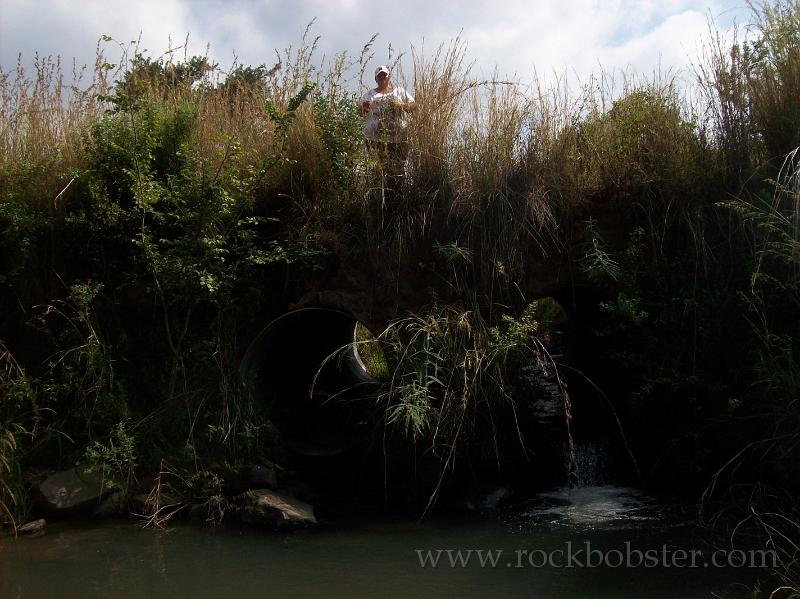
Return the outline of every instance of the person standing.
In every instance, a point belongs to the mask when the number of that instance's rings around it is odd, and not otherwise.
[[[391,80],[391,73],[387,65],[382,65],[375,69],[375,80],[378,86],[370,90],[363,96],[359,109],[359,114],[365,117],[364,134],[368,148],[377,152],[383,165],[393,177],[399,176],[402,172],[408,152],[408,114],[416,109],[415,99],[403,87],[394,85]]]

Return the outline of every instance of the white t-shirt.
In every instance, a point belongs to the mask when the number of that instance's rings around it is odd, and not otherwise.
[[[373,141],[396,142],[405,141],[408,124],[407,113],[396,106],[396,102],[414,102],[414,98],[403,87],[395,86],[391,91],[382,93],[376,89],[372,89],[364,95],[363,100],[370,100],[370,107],[366,115],[364,127],[364,134],[366,138]]]

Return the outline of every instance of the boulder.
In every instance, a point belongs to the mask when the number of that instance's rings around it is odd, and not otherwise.
[[[509,499],[513,496],[513,490],[507,487],[500,487],[485,496],[481,502],[481,509],[484,511],[494,511],[496,510]]]
[[[277,476],[274,466],[250,465],[246,465],[239,468],[225,472],[223,476],[227,492],[233,494],[237,494],[254,489],[268,489],[275,490],[277,487]]]
[[[102,475],[95,473],[88,473],[80,468],[74,468],[51,475],[36,487],[37,502],[41,509],[49,513],[58,514],[64,514],[88,511],[99,505],[103,497],[110,492],[110,489],[104,488]]]
[[[40,536],[46,533],[46,521],[43,519],[39,519],[27,523],[16,528],[16,533],[21,535],[22,534],[34,536]]]
[[[287,477],[281,484],[277,490],[281,494],[300,499],[305,502],[313,504],[319,502],[319,495],[305,482],[298,478]]]
[[[467,494],[461,497],[455,504],[456,509],[465,510],[471,512],[492,512],[505,505],[513,497],[514,493],[513,488],[506,486],[502,486],[487,494],[483,495],[472,493]]]
[[[233,499],[238,506],[240,516],[243,522],[267,527],[282,531],[317,525],[313,506],[297,499],[268,489],[247,491]]]
[[[105,497],[102,501],[93,511],[93,516],[102,518],[107,517],[111,517],[123,514],[127,511],[127,500],[125,494],[120,491],[116,491]]]
[[[250,489],[270,489],[275,490],[277,487],[277,476],[274,468],[269,468],[264,466],[254,465],[247,472]]]
[[[209,515],[209,506],[205,503],[193,503],[188,506],[187,516],[191,519],[204,520],[208,519]]]

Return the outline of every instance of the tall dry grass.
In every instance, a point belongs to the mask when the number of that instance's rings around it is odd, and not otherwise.
[[[741,181],[749,175],[750,165],[761,155],[778,156],[790,150],[800,74],[796,73],[797,4],[782,0],[753,7],[760,41],[753,45],[734,40],[731,46],[719,35],[712,36],[698,73],[705,106],[697,107],[697,123],[685,108],[681,93],[668,78],[644,81],[629,73],[620,82],[603,73],[579,90],[568,91],[564,83],[529,88],[512,81],[479,80],[472,76],[465,43],[460,38],[428,55],[412,46],[409,85],[420,105],[411,129],[411,187],[403,190],[425,205],[435,204],[452,215],[469,219],[502,203],[508,207],[499,216],[524,223],[525,233],[556,226],[554,219],[566,205],[578,205],[594,195],[613,194],[638,179],[654,189],[686,174],[691,130],[705,115],[711,124],[710,143]],[[255,168],[277,152],[285,153],[294,166],[273,179],[299,201],[312,198],[322,204],[328,191],[329,160],[319,122],[310,106],[303,106],[282,145],[275,138],[275,124],[263,108],[268,100],[282,113],[306,81],[312,81],[330,104],[357,94],[347,73],[365,70],[372,39],[354,60],[343,53],[326,62],[316,57],[316,41],[307,29],[298,47],[279,52],[260,82],[245,81],[223,94],[221,83],[237,68],[209,70],[199,85],[165,86],[155,79],[146,83],[147,94],[169,104],[195,102],[198,110],[197,149],[212,163],[228,159],[234,145],[243,166]],[[64,173],[81,164],[87,126],[102,115],[113,79],[123,76],[136,49],[126,49],[118,70],[111,70],[101,49],[88,82],[80,71],[67,83],[59,59],[40,58],[29,75],[20,66],[14,73],[1,73],[0,161],[4,174],[27,165],[38,165],[46,176],[38,178],[36,197],[56,196]],[[361,194],[370,187],[362,179],[356,187]],[[172,49],[163,64],[176,65]]]
[[[749,93],[752,116],[756,129],[764,143],[767,157],[773,164],[780,166],[784,156],[798,146],[798,133],[800,129],[800,107],[797,100],[800,89],[800,4],[795,0],[780,0],[771,2],[750,3],[758,36],[749,48],[752,64],[748,77]]]
[[[99,59],[87,82],[86,69],[73,68],[69,82],[60,58],[36,56],[30,73],[25,70],[20,59],[15,71],[10,73],[0,70],[0,186],[4,194],[19,194],[32,208],[55,210],[60,193],[70,184],[72,172],[84,165],[85,134],[87,125],[102,114],[103,104],[96,95],[106,93],[108,88],[107,70]],[[0,197],[0,203],[7,198]]]
[[[561,222],[592,199],[645,194],[686,177],[691,158],[691,129],[671,81],[640,83],[627,78],[616,91],[592,84],[572,94],[563,86],[526,88],[513,81],[477,80],[466,61],[466,44],[457,39],[428,56],[412,48],[410,86],[418,102],[410,133],[409,175],[403,187],[404,204],[427,213],[435,211],[454,225],[454,236],[474,245],[493,244],[489,255],[517,269],[525,262],[519,250],[530,238],[543,247],[551,246],[565,232]],[[263,170],[262,193],[283,199],[297,211],[300,226],[367,214],[375,187],[375,168],[361,148],[350,146],[350,177],[336,181],[331,146],[331,132],[320,118],[320,107],[306,101],[283,129],[266,108],[269,104],[282,115],[307,81],[314,82],[322,104],[335,112],[354,99],[346,73],[365,66],[365,53],[352,61],[342,54],[327,64],[315,62],[315,42],[304,38],[299,48],[287,50],[261,78],[225,87],[225,71],[210,68],[199,81],[144,80],[142,97],[171,111],[189,105],[198,114],[192,137],[194,149],[211,173],[231,164],[243,172]],[[112,72],[100,51],[92,80],[82,87],[80,77],[67,87],[58,60],[42,59],[31,79],[20,67],[16,73],[0,73],[0,92],[2,96],[0,169],[8,190],[20,190],[29,201],[53,200],[70,180],[68,174],[86,165],[85,151],[92,142],[90,128],[111,106],[108,101],[113,81],[129,76],[135,60]],[[166,71],[175,65],[172,52],[161,63]]]

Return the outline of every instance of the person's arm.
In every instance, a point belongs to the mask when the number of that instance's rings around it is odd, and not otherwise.
[[[402,103],[402,109],[406,112],[412,112],[416,111],[417,107],[416,102],[412,99],[413,100],[409,100]]]
[[[357,112],[360,116],[364,116],[370,112],[371,104],[372,104],[371,99],[371,92],[369,92],[363,96],[358,106]]]
[[[417,107],[414,98],[407,91],[403,90],[402,97],[402,101],[399,102],[398,105],[402,111],[409,113],[415,111]]]

